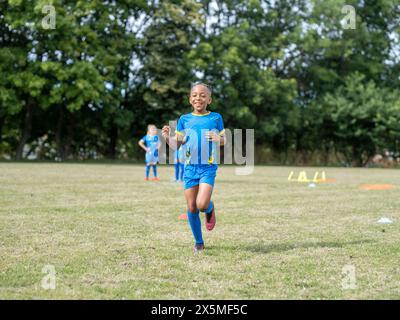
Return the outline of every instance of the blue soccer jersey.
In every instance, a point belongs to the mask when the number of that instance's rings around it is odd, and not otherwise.
[[[217,164],[217,145],[215,142],[211,142],[206,139],[206,133],[209,131],[213,131],[222,136],[224,133],[224,126],[222,117],[219,113],[213,112],[209,112],[203,115],[198,115],[193,113],[182,115],[178,121],[176,133],[184,137],[186,151],[185,154],[185,164]]]
[[[174,163],[179,163],[177,162],[184,164],[185,162],[185,146],[183,143],[177,151],[175,151],[175,156]]]
[[[159,137],[156,135],[152,136],[148,135],[145,135],[141,140],[143,141],[146,147],[150,149],[150,150],[146,155],[146,162],[158,162],[158,151]]]

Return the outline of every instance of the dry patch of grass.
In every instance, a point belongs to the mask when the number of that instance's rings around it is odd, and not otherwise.
[[[143,182],[144,166],[112,165],[0,163],[0,299],[14,299],[196,299],[400,299],[400,171],[376,169],[347,169],[325,168],[327,177],[337,182],[319,184],[314,188],[308,188],[307,184],[287,182],[289,171],[299,172],[299,168],[279,167],[256,167],[254,174],[249,176],[235,176],[233,167],[224,166],[219,169],[214,197],[217,209],[218,220],[216,229],[210,233],[203,230],[207,248],[202,255],[192,256],[192,237],[187,221],[178,220],[179,214],[186,212],[181,184],[172,183],[173,169],[164,165],[159,168],[161,182]],[[44,290],[41,286],[44,265],[53,265],[56,271],[56,290]],[[355,271],[355,288],[342,289],[347,276],[342,272],[344,266],[353,266]],[[360,190],[362,184],[392,184],[394,188],[387,190]],[[382,215],[391,218],[395,223],[385,226],[376,223]],[[318,168],[303,168],[311,177]]]

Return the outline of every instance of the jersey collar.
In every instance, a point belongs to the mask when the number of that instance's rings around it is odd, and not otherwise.
[[[201,117],[202,116],[206,116],[210,114],[212,112],[208,111],[207,113],[203,114],[196,114],[192,112],[192,115]]]

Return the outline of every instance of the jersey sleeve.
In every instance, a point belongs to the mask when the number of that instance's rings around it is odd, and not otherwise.
[[[139,140],[142,141],[145,143],[147,143],[146,139],[147,137],[147,135],[146,135]]]
[[[223,119],[221,115],[219,115],[217,122],[217,130],[219,131],[219,135],[222,136],[225,134],[224,123],[223,124]]]
[[[175,132],[177,135],[184,136],[183,130],[184,132],[184,126],[182,117],[180,117],[178,121],[176,130]]]

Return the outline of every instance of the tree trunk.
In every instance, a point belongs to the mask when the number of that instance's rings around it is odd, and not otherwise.
[[[56,128],[55,137],[56,142],[58,151],[58,155],[63,161],[65,158],[64,147],[62,139],[62,135],[64,120],[64,107],[65,106],[61,105],[59,111],[57,124]]]
[[[326,142],[322,141],[323,145],[324,145],[323,150],[322,161],[324,165],[328,165],[329,164],[330,152],[331,151],[330,147],[329,142]]]
[[[353,159],[353,165],[359,167],[360,167],[364,164],[363,163],[362,151],[354,145],[353,145],[352,149]]]
[[[5,120],[5,118],[4,117],[0,117],[0,141],[1,143],[2,134],[2,130]]]
[[[72,152],[72,144],[74,136],[75,124],[73,115],[71,113],[71,116],[69,116],[69,120],[68,120],[66,129],[67,133],[64,142],[64,150],[63,148],[64,159],[67,159]]]
[[[115,159],[116,157],[116,152],[118,136],[118,128],[115,124],[111,124],[111,127],[109,133],[109,139],[110,137],[109,145],[107,153],[107,156],[111,159]]]
[[[26,143],[30,137],[32,129],[32,125],[33,111],[34,108],[32,103],[28,102],[26,111],[23,123],[22,131],[22,135],[17,147],[16,154],[16,160],[22,160],[23,154],[23,150]]]

